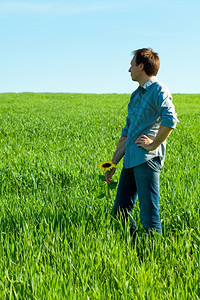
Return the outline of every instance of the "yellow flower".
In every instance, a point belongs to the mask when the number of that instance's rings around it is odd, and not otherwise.
[[[99,165],[100,169],[109,171],[110,170],[115,167],[117,166],[111,162],[105,162],[103,163],[102,163]]]

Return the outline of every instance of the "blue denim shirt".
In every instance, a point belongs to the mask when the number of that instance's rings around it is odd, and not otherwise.
[[[126,126],[122,130],[122,136],[127,136],[126,146],[124,160],[124,167],[129,168],[137,166],[155,157],[160,157],[161,166],[163,167],[166,148],[166,140],[156,149],[152,151],[147,151],[141,147],[137,147],[135,141],[140,135],[144,134],[152,138],[156,136],[159,130],[160,125],[167,126],[165,127],[175,128],[178,121],[174,106],[172,102],[172,97],[170,92],[167,87],[157,81],[156,77],[153,77],[145,83],[142,87],[138,87],[132,94],[128,106],[128,115],[126,119]]]

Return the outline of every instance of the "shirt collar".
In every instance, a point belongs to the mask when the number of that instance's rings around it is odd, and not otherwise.
[[[149,88],[153,83],[157,82],[157,78],[155,76],[153,77],[143,84],[142,88],[146,89],[145,90]]]

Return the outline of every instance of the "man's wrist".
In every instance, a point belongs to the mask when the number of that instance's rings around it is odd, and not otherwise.
[[[117,163],[114,158],[112,161],[112,162],[115,166],[116,168]]]
[[[159,147],[153,142],[147,146],[149,146],[149,151],[153,151],[157,149],[155,148]]]

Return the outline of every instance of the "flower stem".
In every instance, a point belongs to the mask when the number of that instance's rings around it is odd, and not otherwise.
[[[106,213],[108,213],[109,197],[110,195],[109,189],[109,185],[107,183],[107,188],[106,199],[106,203],[107,201],[106,206]]]

